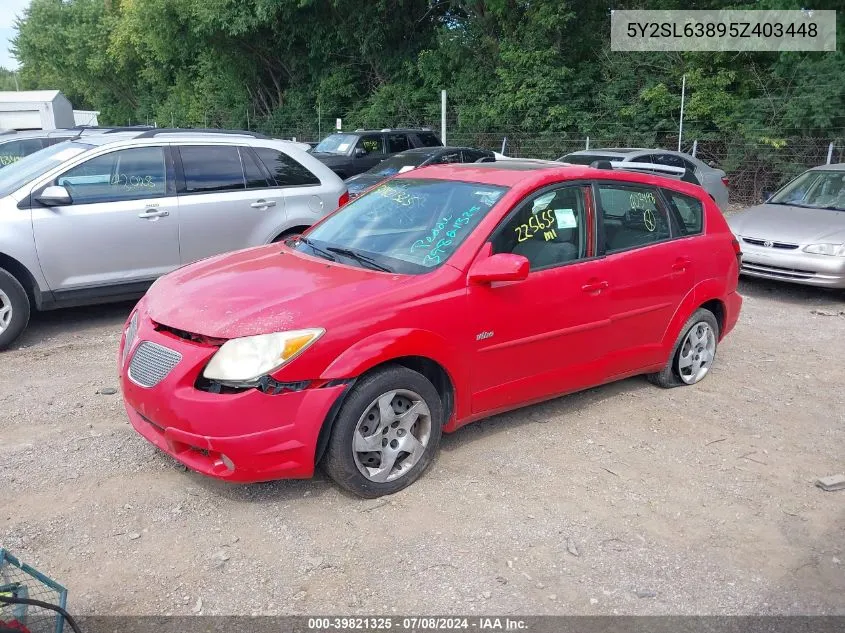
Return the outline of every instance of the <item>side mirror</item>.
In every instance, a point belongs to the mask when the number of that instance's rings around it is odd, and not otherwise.
[[[35,198],[38,202],[46,206],[62,206],[72,204],[72,198],[70,194],[64,186],[48,186]]]
[[[481,284],[497,282],[511,282],[524,280],[528,277],[530,266],[528,259],[523,256],[509,253],[499,253],[476,262],[471,268],[468,277],[470,282]]]
[[[762,196],[762,200],[764,203],[766,202],[774,195],[773,192],[769,191],[762,191],[761,198]]]
[[[362,157],[368,154],[367,150],[359,147],[360,148],[355,148],[354,153],[354,157],[358,158]]]

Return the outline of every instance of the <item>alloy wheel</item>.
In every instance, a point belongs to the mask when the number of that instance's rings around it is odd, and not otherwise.
[[[687,384],[693,384],[699,382],[708,372],[715,356],[716,346],[716,334],[708,323],[701,321],[692,326],[686,336],[681,346],[678,361],[678,369],[681,380]]]
[[[6,330],[9,326],[11,322],[13,314],[12,304],[10,298],[4,291],[0,290],[0,333]]]

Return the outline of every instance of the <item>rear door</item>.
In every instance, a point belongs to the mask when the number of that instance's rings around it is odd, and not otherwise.
[[[327,204],[321,195],[322,188],[320,179],[307,168],[292,157],[277,149],[257,146],[249,149],[267,171],[273,185],[283,191],[285,203],[286,219],[285,228],[311,225],[328,212],[333,211],[337,204],[337,200],[332,200]]]
[[[174,172],[167,147],[147,146],[117,150],[99,155],[68,169],[52,181],[37,188],[33,193],[33,199],[48,185],[63,185],[73,198],[70,205],[47,207],[33,201],[32,218],[35,241],[41,268],[50,287],[59,297],[64,293],[95,287],[97,295],[120,294],[130,286],[148,282],[180,265],[179,249],[178,204],[175,193]]]
[[[599,182],[594,186],[599,215],[600,248],[605,252],[609,274],[609,303],[611,323],[608,336],[611,353],[609,361],[610,373],[614,376],[626,374],[661,361],[663,336],[672,318],[685,296],[693,289],[695,281],[694,254],[678,238],[678,230],[670,220],[667,206],[658,190],[654,187],[617,182]]]
[[[267,225],[283,227],[286,223],[284,190],[268,179],[268,175],[248,148],[234,145],[185,145],[177,146],[179,159],[176,163],[180,209],[179,236],[182,263],[189,263],[212,255],[262,244],[267,240]]]

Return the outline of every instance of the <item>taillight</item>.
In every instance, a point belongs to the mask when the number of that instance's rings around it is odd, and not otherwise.
[[[349,202],[350,198],[348,190],[344,190],[338,201],[338,208],[342,207]]]
[[[727,177],[722,177],[721,180],[725,187],[728,188],[730,187],[729,180]]]
[[[737,261],[738,268],[742,267],[741,266],[742,256],[741,246],[738,240],[735,237],[732,241],[732,245],[734,250]]]

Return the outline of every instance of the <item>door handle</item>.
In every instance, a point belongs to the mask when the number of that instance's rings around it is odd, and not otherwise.
[[[265,209],[269,207],[274,207],[277,203],[273,200],[268,200],[260,199],[250,204],[250,208],[261,209]]]
[[[169,216],[169,211],[161,209],[150,209],[138,214],[138,217],[144,219],[153,219],[161,217],[165,217]]]
[[[608,288],[610,284],[604,280],[589,280],[586,284],[582,285],[582,291],[589,293],[598,293]]]
[[[678,258],[672,266],[672,272],[684,272],[691,263],[690,259],[686,257]]]

